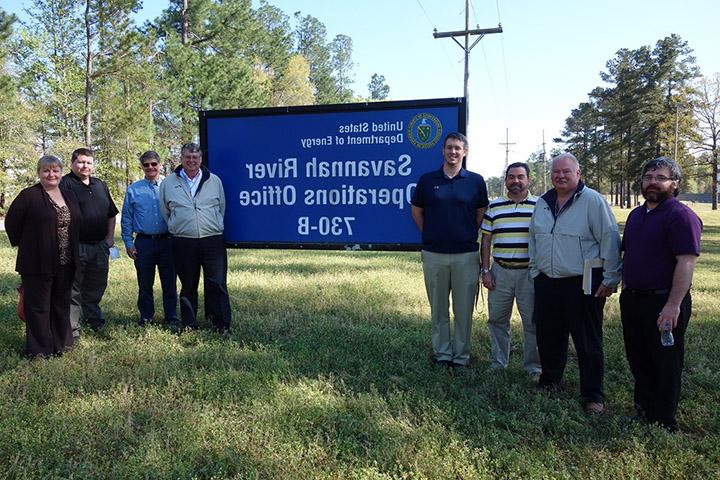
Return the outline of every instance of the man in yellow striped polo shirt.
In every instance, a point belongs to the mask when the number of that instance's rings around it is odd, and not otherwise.
[[[491,343],[491,370],[506,368],[509,362],[510,344],[510,320],[514,301],[516,302],[522,320],[523,332],[523,369],[535,379],[539,376],[541,369],[536,342],[535,327],[533,322],[534,286],[528,269],[529,259],[528,251],[529,225],[537,198],[529,193],[529,169],[526,163],[518,162],[509,165],[505,173],[505,185],[509,194],[491,201],[486,211],[481,228],[482,232],[481,250],[482,268],[482,283],[488,290],[488,301],[489,311],[488,326]],[[490,268],[490,258],[492,253],[492,268]]]

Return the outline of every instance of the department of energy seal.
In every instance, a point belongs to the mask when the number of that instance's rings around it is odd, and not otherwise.
[[[434,147],[440,139],[442,134],[442,125],[437,117],[429,113],[419,113],[412,118],[408,125],[407,134],[410,141],[415,147],[422,149],[426,149]]]

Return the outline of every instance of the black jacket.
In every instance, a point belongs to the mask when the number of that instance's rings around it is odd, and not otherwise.
[[[39,183],[21,191],[9,207],[5,219],[5,228],[11,244],[18,247],[18,251],[16,263],[16,271],[22,275],[53,275],[59,267],[59,261],[57,235],[57,215],[48,195]],[[71,215],[71,221],[69,229],[70,241],[74,261],[76,268],[79,263],[79,233],[82,220],[76,197],[73,192],[62,186],[60,188]]]

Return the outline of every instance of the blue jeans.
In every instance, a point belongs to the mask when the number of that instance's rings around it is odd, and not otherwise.
[[[138,299],[137,304],[141,319],[153,319],[155,312],[153,290],[156,266],[159,273],[162,291],[164,319],[172,324],[177,323],[177,301],[176,278],[172,252],[172,243],[170,238],[153,239],[148,237],[138,236],[134,242],[137,253],[135,263],[138,285]]]

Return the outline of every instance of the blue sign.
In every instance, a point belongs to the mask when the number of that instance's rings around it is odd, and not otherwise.
[[[420,235],[410,215],[412,193],[421,174],[440,167],[442,163],[442,141],[447,133],[464,130],[464,104],[461,98],[419,101],[201,112],[201,141],[208,166],[222,180],[226,196],[225,235],[227,243],[245,247],[392,249],[414,250],[420,247]]]

